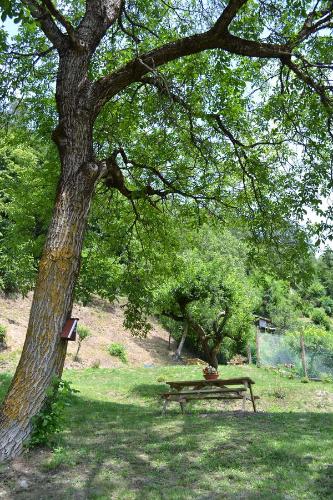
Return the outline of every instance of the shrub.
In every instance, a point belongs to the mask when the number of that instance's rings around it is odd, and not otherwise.
[[[332,316],[333,314],[333,300],[332,298],[328,296],[325,296],[321,298],[321,307],[323,307],[327,315]]]
[[[29,440],[26,445],[29,448],[43,445],[52,444],[55,434],[59,433],[64,427],[65,422],[64,413],[65,406],[69,405],[74,394],[79,392],[71,387],[71,383],[58,378],[54,378],[47,392],[45,403],[39,413],[32,418],[32,432]]]
[[[109,345],[108,350],[109,354],[112,356],[118,357],[123,363],[127,363],[127,356],[125,348],[122,344],[118,343],[113,343]]]
[[[92,335],[91,331],[86,327],[82,325],[79,325],[77,328],[78,340],[78,346],[77,351],[74,357],[75,362],[76,361],[79,361],[79,357],[78,356],[81,346],[82,342],[86,339]]]
[[[286,397],[286,392],[283,388],[279,386],[274,389],[272,393],[272,396],[277,399],[285,399]]]
[[[0,344],[5,344],[6,341],[6,337],[7,331],[6,327],[0,324]]]
[[[6,343],[7,329],[5,326],[1,325],[0,326],[0,348],[2,347],[6,347]]]
[[[327,383],[333,383],[333,376],[329,374],[323,373],[324,374],[320,374],[320,378],[322,382]]]
[[[329,318],[323,308],[315,308],[313,310],[311,318],[313,322],[317,325],[323,326],[327,331],[329,331],[331,326]]]

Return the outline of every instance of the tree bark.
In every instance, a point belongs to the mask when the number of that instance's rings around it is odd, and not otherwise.
[[[94,181],[88,176],[81,173],[73,176],[72,182],[61,180],[52,221],[39,267],[39,272],[34,294],[27,334],[21,358],[11,385],[0,412],[0,460],[11,458],[20,452],[24,441],[29,435],[31,418],[42,408],[46,392],[54,376],[61,377],[66,353],[67,342],[59,337],[65,322],[71,315],[74,287],[79,270],[81,252],[87,217],[94,187]]]
[[[181,353],[188,333],[188,323],[185,319],[183,329],[183,333],[179,344],[176,351],[175,355],[176,359],[180,359],[181,357]]]
[[[217,369],[218,369],[218,355],[220,351],[222,342],[222,340],[219,340],[210,351],[210,357],[209,361],[210,365]]]
[[[66,354],[67,342],[59,337],[66,320],[71,316],[74,289],[80,266],[80,258],[87,219],[95,185],[99,174],[97,165],[93,162],[92,143],[92,119],[86,104],[87,91],[81,90],[87,87],[86,76],[89,56],[77,54],[69,51],[60,58],[56,94],[59,117],[59,124],[54,134],[54,139],[58,147],[62,170],[53,215],[40,264],[30,315],[29,324],[21,358],[8,393],[0,410],[0,461],[18,455],[31,430],[31,419],[41,408],[45,400],[46,392],[53,378],[61,376]]]

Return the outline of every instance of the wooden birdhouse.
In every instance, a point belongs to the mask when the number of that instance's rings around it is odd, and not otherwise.
[[[68,341],[75,341],[76,339],[77,323],[78,325],[79,318],[71,318],[67,320],[61,333],[61,338],[62,338]]]

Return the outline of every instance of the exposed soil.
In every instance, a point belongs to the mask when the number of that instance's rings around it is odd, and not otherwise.
[[[113,342],[122,343],[126,350],[129,366],[137,367],[142,366],[155,366],[166,365],[175,363],[172,356],[176,348],[176,342],[172,339],[169,350],[169,334],[156,321],[152,321],[153,329],[147,338],[143,339],[133,337],[131,333],[123,327],[124,314],[120,305],[96,299],[92,305],[88,306],[74,305],[73,316],[80,318],[80,324],[90,328],[92,336],[83,341],[79,354],[79,361],[74,360],[78,344],[74,342],[69,342],[65,368],[84,368],[98,365],[102,368],[120,367],[125,365],[116,357],[110,356],[106,348]],[[32,294],[25,298],[11,298],[0,296],[0,324],[7,327],[7,349],[1,351],[0,371],[12,369],[16,364],[24,342],[28,321]]]

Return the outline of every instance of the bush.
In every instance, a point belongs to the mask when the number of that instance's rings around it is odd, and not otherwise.
[[[64,381],[58,378],[54,378],[47,392],[47,396],[44,404],[41,410],[32,420],[32,432],[29,440],[26,445],[29,449],[38,446],[52,444],[55,434],[59,433],[64,427],[65,422],[64,413],[65,406],[69,405],[74,394],[79,392],[71,387],[70,382]]]
[[[325,311],[323,308],[315,308],[313,310],[311,318],[313,322],[317,325],[323,326],[327,331],[329,331],[331,325],[330,320]]]
[[[123,363],[127,363],[127,356],[125,348],[122,344],[118,343],[113,343],[109,345],[108,350],[109,354],[112,356],[118,357]]]
[[[325,311],[328,316],[333,316],[333,300],[332,298],[328,296],[325,296],[321,298],[321,307],[323,307]]]
[[[0,326],[0,346],[5,346],[6,342],[6,340],[7,330],[5,326],[1,325]]]

